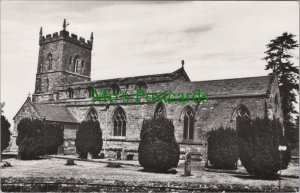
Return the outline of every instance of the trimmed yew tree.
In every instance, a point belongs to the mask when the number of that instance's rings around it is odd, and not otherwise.
[[[164,118],[160,118],[156,119],[152,118],[154,119],[144,120],[143,123],[140,138],[141,139],[138,150],[139,156],[139,162],[142,167],[147,171],[161,172],[165,172],[174,167],[177,167],[179,161],[180,153],[179,145],[176,141],[174,133],[174,126],[172,121],[168,119]]]
[[[235,130],[229,127],[225,128],[225,130],[222,126],[215,130],[211,130],[208,135],[209,135],[208,140],[208,159],[211,164],[214,168],[223,169],[237,169],[238,153],[238,141],[237,137],[236,132]]]
[[[37,156],[48,154],[56,154],[59,146],[63,144],[63,128],[61,124],[49,122],[39,119],[32,119],[26,118],[21,120],[17,127],[18,135],[15,143],[19,146],[19,150],[18,154],[21,159],[35,159],[39,157]]]
[[[49,123],[49,122],[45,124],[44,137],[44,148],[46,154],[57,154],[58,150],[58,147],[62,145],[64,141],[63,132],[63,127],[61,124],[57,123]]]
[[[18,155],[20,159],[26,160],[35,159],[39,156],[44,154],[44,128],[43,121],[39,119],[34,119],[24,118],[26,119],[22,119],[18,125],[17,130],[18,130],[18,134],[16,142],[19,147],[18,150]]]
[[[1,152],[6,149],[9,145],[10,140],[10,136],[11,134],[9,130],[10,126],[11,126],[7,119],[2,115],[1,116]]]
[[[89,152],[92,156],[92,158],[96,158],[100,152],[102,148],[103,142],[102,137],[102,133],[99,122],[91,120],[87,120],[80,123],[76,136],[75,145],[80,158],[85,159],[86,159]]]
[[[239,154],[240,159],[243,165],[249,174],[254,175],[258,177],[265,178],[273,178],[277,176],[277,173],[280,169],[280,153],[278,149],[278,145],[288,145],[288,144],[285,138],[282,134],[282,125],[278,119],[271,120],[266,117],[264,118],[257,118],[253,121],[247,120],[241,120],[240,127],[238,130]],[[288,147],[287,151],[283,152],[282,159],[282,169],[286,169],[290,160],[290,148]]]

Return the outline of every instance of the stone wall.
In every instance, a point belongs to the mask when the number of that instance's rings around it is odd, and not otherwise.
[[[249,98],[229,98],[209,99],[207,103],[198,104],[194,102],[172,103],[165,103],[167,118],[172,119],[175,127],[175,135],[178,142],[180,142],[182,151],[203,151],[203,146],[206,142],[204,137],[207,132],[214,128],[221,126],[235,128],[236,121],[235,123],[234,111],[241,105],[243,105],[249,109],[252,118],[264,116],[266,99],[262,97],[253,97]],[[78,118],[79,122],[85,119],[90,108],[94,108],[98,114],[98,118],[103,134],[103,139],[105,142],[104,149],[113,149],[124,148],[133,150],[137,150],[143,119],[153,117],[157,103],[146,103],[144,104],[111,104],[107,110],[105,106],[87,105],[68,107],[74,116]],[[194,134],[194,140],[183,140],[183,115],[182,113],[187,106],[190,106],[195,112],[195,118],[196,118]],[[124,110],[126,114],[126,136],[113,136],[113,116],[115,109],[120,105]]]
[[[66,123],[64,125],[64,145],[63,143],[64,150],[64,154],[66,155],[75,154],[76,152],[75,142],[77,130],[78,130],[78,124],[74,124]]]

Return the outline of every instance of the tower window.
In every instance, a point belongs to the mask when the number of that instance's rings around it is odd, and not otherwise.
[[[45,80],[45,91],[48,92],[49,90],[49,79],[47,77]]]
[[[50,52],[47,57],[48,66],[48,70],[52,70],[52,59],[53,61],[52,55]]]
[[[73,59],[73,72],[78,72],[78,67],[80,60],[80,56],[79,55],[75,55]]]

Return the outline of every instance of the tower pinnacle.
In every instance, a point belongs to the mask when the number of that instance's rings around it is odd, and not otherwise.
[[[63,26],[63,31],[66,31],[67,24],[66,23],[66,19],[64,19],[63,24],[62,28]]]
[[[39,35],[42,36],[43,34],[42,27],[40,27],[40,30]]]

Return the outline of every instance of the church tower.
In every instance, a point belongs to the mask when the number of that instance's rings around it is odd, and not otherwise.
[[[56,87],[77,82],[90,81],[91,63],[91,54],[93,43],[93,33],[91,33],[90,40],[85,41],[85,39],[81,37],[78,39],[77,35],[71,33],[71,37],[66,29],[68,24],[67,24],[65,19],[64,19],[62,31],[49,34],[43,37],[42,26],[40,30],[39,42],[39,46],[40,44],[37,70],[35,87],[35,91],[33,95],[33,101],[36,102],[54,100],[54,96],[58,88]]]

